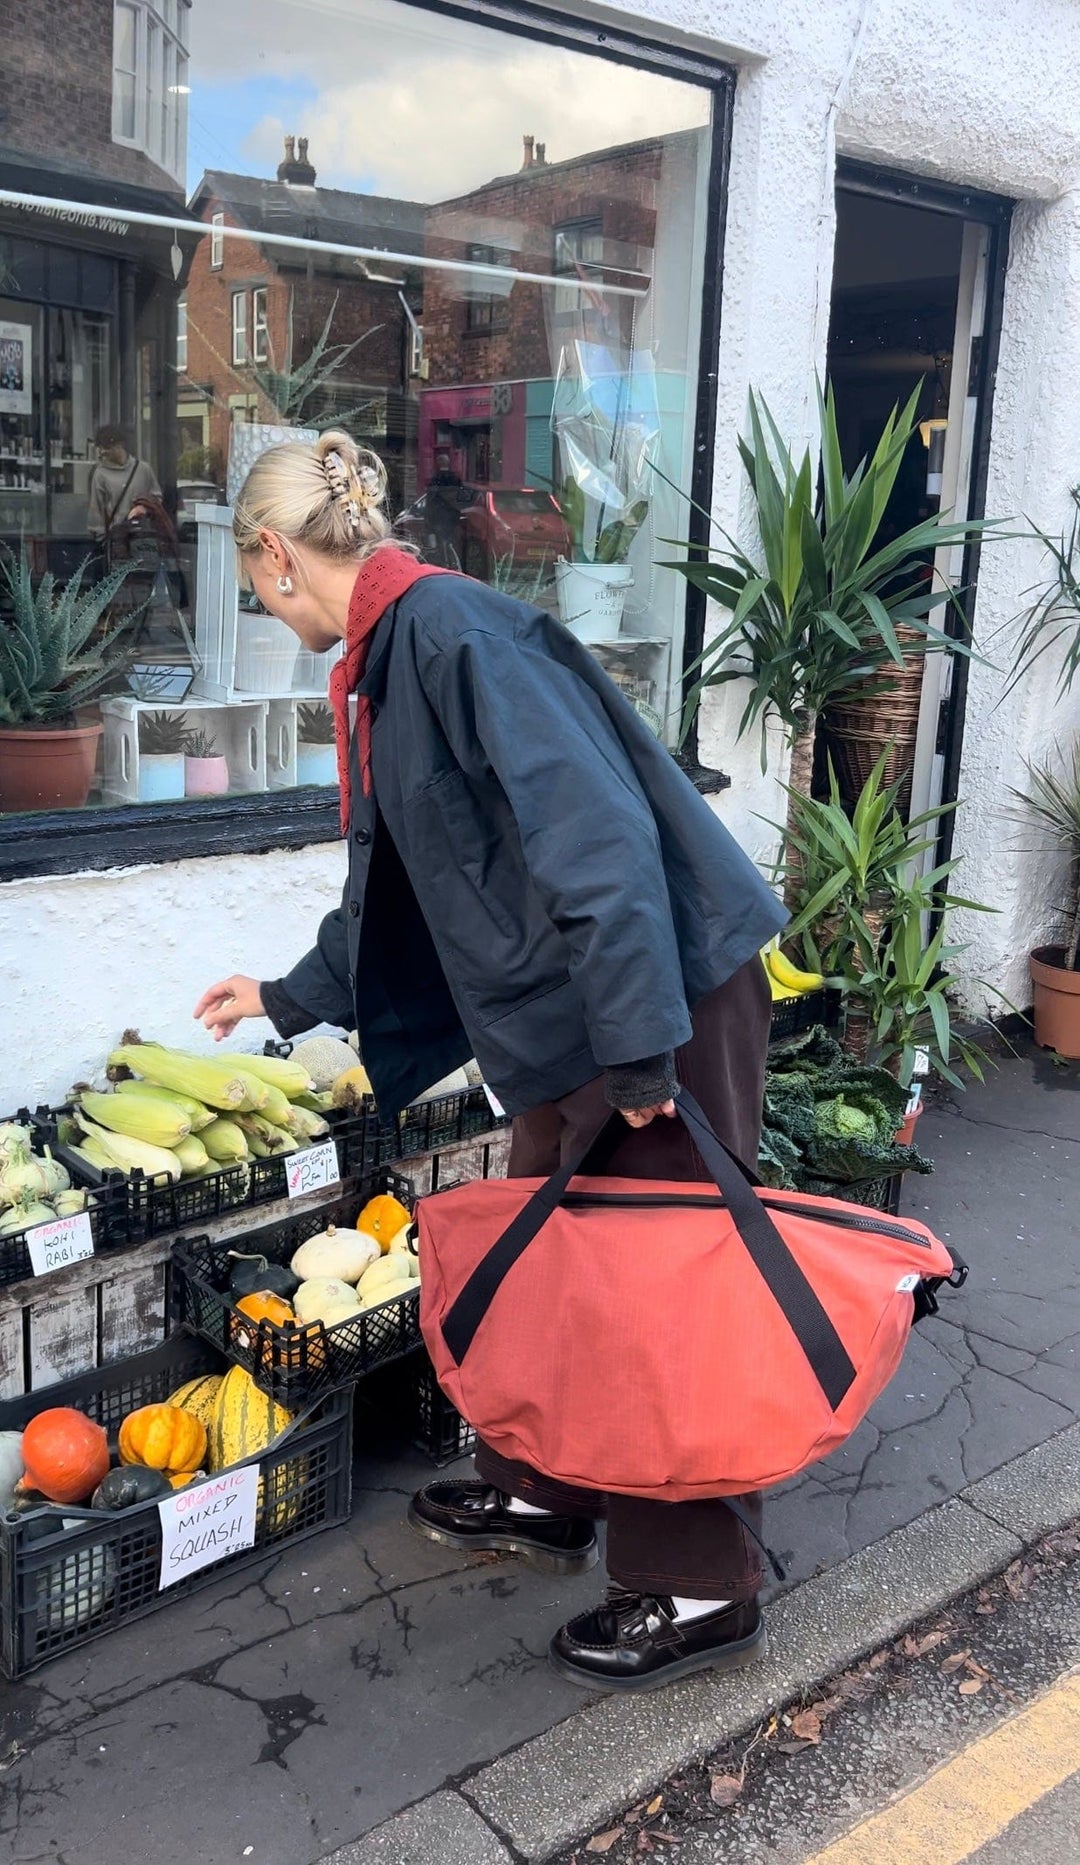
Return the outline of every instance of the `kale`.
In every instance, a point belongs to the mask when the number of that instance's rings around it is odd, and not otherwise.
[[[785,1189],[822,1190],[821,1181],[851,1184],[909,1169],[929,1173],[933,1165],[912,1148],[897,1146],[894,1137],[903,1119],[908,1097],[895,1078],[885,1070],[856,1064],[825,1029],[815,1028],[774,1053],[770,1059],[766,1080],[759,1172],[767,1184]]]

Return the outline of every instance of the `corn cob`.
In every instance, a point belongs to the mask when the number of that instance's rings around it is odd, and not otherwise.
[[[132,1094],[122,1096],[84,1091],[79,1097],[79,1104],[91,1120],[110,1131],[163,1148],[171,1148],[191,1134],[190,1120],[179,1108]]]
[[[179,1161],[183,1176],[191,1176],[209,1163],[209,1156],[200,1139],[194,1135],[190,1135],[173,1149]]]
[[[293,1100],[300,1094],[313,1091],[314,1084],[307,1070],[297,1063],[278,1057],[245,1054],[240,1060],[241,1065],[248,1073],[253,1073],[280,1090],[288,1099]]]
[[[286,1130],[277,1126],[264,1116],[257,1114],[238,1113],[235,1117],[237,1123],[248,1137],[249,1143],[256,1138],[266,1149],[266,1154],[283,1150],[291,1136]]]
[[[200,1134],[200,1139],[211,1161],[216,1161],[221,1164],[229,1164],[247,1161],[249,1154],[246,1135],[234,1121],[226,1119],[217,1119]]]
[[[291,1126],[294,1133],[304,1143],[316,1140],[326,1135],[330,1130],[328,1121],[320,1114],[310,1112],[306,1107],[294,1103],[291,1110],[292,1116]]]
[[[192,1134],[197,1134],[217,1116],[215,1112],[193,1097],[174,1090],[155,1085],[147,1080],[125,1078],[115,1084],[115,1091],[124,1094],[134,1094],[175,1106],[188,1117]]]
[[[313,1113],[324,1114],[332,1109],[334,1105],[331,1090],[320,1091],[310,1092],[292,1098],[293,1106],[304,1108]]]
[[[192,1056],[157,1044],[125,1044],[113,1051],[108,1060],[109,1069],[126,1068],[159,1086],[172,1089],[191,1096],[209,1107],[221,1110],[237,1108],[243,1103],[248,1092],[247,1083],[234,1072],[224,1058]]]
[[[241,1061],[230,1065],[230,1070],[243,1081],[245,1088],[245,1096],[237,1111],[252,1112],[262,1112],[267,1105],[271,1094],[270,1085],[253,1072],[248,1070]]]
[[[245,1108],[241,1111],[257,1113],[278,1128],[289,1126],[291,1109],[289,1101],[279,1088],[249,1073],[245,1066],[241,1065],[240,1072],[257,1093],[256,1106],[251,1109]]]
[[[174,1152],[124,1134],[108,1131],[95,1125],[84,1112],[80,1112],[79,1120],[85,1134],[96,1142],[110,1158],[111,1169],[118,1169],[128,1173],[139,1169],[148,1177],[167,1176],[173,1184],[179,1179],[181,1170],[179,1161]]]

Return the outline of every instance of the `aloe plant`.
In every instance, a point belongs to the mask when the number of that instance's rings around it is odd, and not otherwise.
[[[790,785],[797,794],[809,795],[817,719],[825,706],[855,693],[865,678],[916,649],[968,653],[968,644],[931,626],[932,611],[948,604],[963,618],[958,598],[949,586],[934,588],[927,579],[927,562],[938,549],[967,541],[987,529],[987,521],[924,520],[892,540],[879,542],[880,527],[905,453],[915,431],[920,388],[891,411],[873,453],[847,475],[841,453],[833,389],[824,395],[818,387],[821,483],[809,447],[797,462],[763,400],[751,395],[748,434],[738,445],[753,497],[760,548],[753,554],[723,532],[719,549],[681,542],[688,555],[665,564],[715,600],[728,617],[689,671],[697,677],[685,702],[684,739],[705,690],[737,679],[749,684],[738,732],[760,727],[765,766],[765,721],[772,715],[781,721],[792,748]],[[908,637],[903,648],[896,632],[900,626]]]
[[[188,733],[186,714],[158,711],[141,716],[139,724],[140,750],[146,755],[176,755],[184,752]]]
[[[279,371],[274,366],[252,365],[252,374],[259,388],[272,404],[282,423],[320,428],[344,424],[364,411],[361,406],[324,416],[309,416],[306,411],[310,402],[336,385],[334,379],[349,357],[379,326],[364,332],[360,337],[346,344],[331,345],[329,340],[338,300],[336,295],[320,335],[304,362],[295,368],[291,367],[291,354],[285,369]]]
[[[142,609],[107,620],[108,612],[130,569],[120,565],[86,590],[82,585],[91,559],[85,558],[72,578],[60,586],[50,571],[34,581],[24,548],[17,557],[9,551],[0,562],[0,581],[11,608],[10,618],[0,617],[0,723],[8,725],[61,725],[72,720],[76,707],[89,701],[106,687],[130,657],[129,634]]]
[[[316,745],[326,745],[333,744],[335,740],[335,724],[333,714],[328,705],[301,705],[298,709],[298,736],[301,743]]]

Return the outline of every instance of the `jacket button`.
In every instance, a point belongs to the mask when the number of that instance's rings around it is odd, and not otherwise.
[[[350,901],[348,910],[350,917],[354,918],[358,916],[360,912],[360,904],[356,901]]]
[[[365,845],[371,842],[371,832],[366,828],[357,828],[354,832],[354,841],[361,845]]]

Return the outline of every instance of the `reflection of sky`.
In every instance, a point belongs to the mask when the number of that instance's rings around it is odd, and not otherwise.
[[[446,199],[521,167],[523,134],[546,143],[550,162],[709,122],[709,95],[697,86],[624,67],[563,47],[545,45],[391,0],[195,0],[190,14],[189,183],[193,188],[206,167],[273,177],[286,133],[309,136],[311,159],[323,184],[429,202]]]

